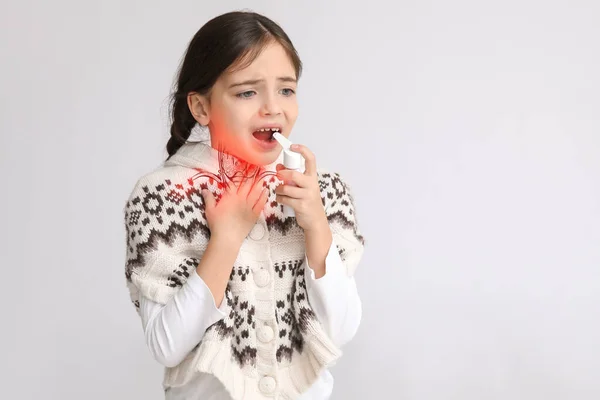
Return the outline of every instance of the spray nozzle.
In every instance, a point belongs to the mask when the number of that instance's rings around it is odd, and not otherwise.
[[[301,154],[292,151],[290,148],[293,143],[287,138],[278,132],[273,133],[273,138],[283,147],[284,151],[284,166],[289,169],[302,169],[302,158]]]

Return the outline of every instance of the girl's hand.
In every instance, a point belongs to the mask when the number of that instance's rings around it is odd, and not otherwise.
[[[263,180],[246,179],[243,183],[238,183],[230,182],[229,187],[225,188],[220,199],[217,202],[214,196],[210,191],[205,189],[201,192],[204,198],[206,218],[211,232],[211,237],[217,237],[235,241],[235,243],[241,244],[255,224],[268,199],[268,189],[262,187]]]
[[[305,160],[305,173],[287,169],[281,164],[276,165],[278,179],[285,181],[275,189],[276,197],[276,201],[281,204],[287,205],[293,208],[295,212],[298,225],[306,232],[315,231],[328,226],[328,222],[320,193],[320,189],[318,181],[316,161],[314,154],[305,146],[301,145],[295,145],[290,149],[301,154]]]

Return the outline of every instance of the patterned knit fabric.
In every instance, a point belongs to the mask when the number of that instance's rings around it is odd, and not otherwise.
[[[341,354],[319,323],[309,303],[306,291],[304,233],[293,218],[284,218],[282,205],[276,202],[274,190],[280,182],[275,175],[275,165],[282,162],[282,154],[273,164],[258,168],[201,142],[193,143],[188,142],[162,166],[138,180],[124,208],[126,235],[126,278],[131,300],[139,314],[139,298],[144,296],[157,303],[165,304],[184,283],[201,259],[210,238],[201,189],[206,187],[219,199],[226,185],[244,176],[268,176],[265,185],[269,190],[269,199],[255,226],[243,243],[234,264],[224,298],[228,315],[208,328],[202,340],[178,366],[165,369],[163,385],[167,387],[185,385],[198,371],[213,374],[222,382],[234,399],[295,399],[314,382],[323,368],[330,366]],[[353,274],[363,254],[364,240],[358,228],[353,200],[349,187],[338,174],[319,170],[318,175],[322,200],[338,251],[349,275]]]

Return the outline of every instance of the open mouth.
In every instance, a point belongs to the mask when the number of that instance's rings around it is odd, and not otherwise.
[[[266,142],[272,142],[276,139],[273,138],[273,134],[276,132],[280,132],[280,128],[262,128],[253,132],[253,136],[257,139]]]

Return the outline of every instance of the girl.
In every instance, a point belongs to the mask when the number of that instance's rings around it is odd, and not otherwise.
[[[341,354],[340,347],[353,338],[361,320],[361,305],[353,276],[364,250],[364,240],[358,229],[353,199],[349,187],[338,174],[317,170],[315,156],[306,146],[296,146],[306,162],[302,172],[282,168],[282,148],[271,136],[276,130],[288,138],[298,115],[296,92],[302,64],[290,39],[278,25],[266,17],[250,12],[233,12],[216,17],[204,25],[191,40],[179,72],[173,100],[171,137],[166,146],[169,156],[162,166],[139,178],[124,208],[127,241],[126,279],[132,302],[141,318],[146,342],[154,358],[166,367],[163,382],[166,399],[329,399],[334,382],[328,369]],[[191,133],[208,132],[208,141],[191,141]],[[295,210],[295,217],[284,217],[284,204]]]

